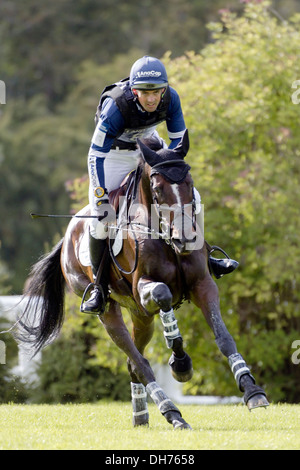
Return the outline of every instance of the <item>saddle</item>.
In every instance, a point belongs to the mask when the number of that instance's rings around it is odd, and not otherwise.
[[[132,170],[123,180],[120,187],[110,192],[108,196],[109,198],[109,203],[113,206],[116,211],[117,216],[121,210],[119,206],[119,202],[121,197],[126,197],[126,199],[131,199],[131,195],[135,198],[136,194],[137,186],[137,176],[138,170]],[[135,194],[131,194],[133,190]]]

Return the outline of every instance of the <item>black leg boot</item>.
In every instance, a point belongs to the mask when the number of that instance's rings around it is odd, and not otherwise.
[[[98,315],[104,313],[108,295],[109,273],[109,255],[106,240],[100,240],[93,238],[90,234],[89,241],[90,257],[91,259],[92,269],[94,277],[94,284],[92,284],[86,289],[80,309],[84,313],[94,314]],[[92,285],[93,288],[89,300],[85,301],[86,294],[90,289]]]

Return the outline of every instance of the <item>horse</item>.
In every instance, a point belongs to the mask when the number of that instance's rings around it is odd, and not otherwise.
[[[209,269],[208,252],[195,206],[191,169],[184,159],[190,147],[187,131],[175,149],[166,149],[153,143],[138,141],[141,156],[137,170],[130,175],[117,191],[110,195],[110,203],[118,212],[117,220],[122,220],[121,213],[125,214],[125,221],[118,223],[111,228],[108,222],[108,239],[110,258],[105,260],[109,275],[110,294],[105,312],[99,316],[100,321],[115,344],[126,354],[131,384],[134,426],[150,425],[147,401],[148,394],[167,421],[176,429],[191,429],[178,408],[159,385],[144,352],[153,335],[155,315],[159,316],[163,326],[166,345],[172,351],[169,363],[174,378],[181,383],[190,380],[193,374],[192,360],[184,349],[183,340],[174,311],[178,305],[188,300],[201,310],[214,335],[217,346],[223,355],[227,358],[238,388],[244,395],[244,401],[249,410],[269,404],[264,390],[256,384],[248,366],[240,353],[221,316],[218,289]],[[93,282],[92,268],[83,264],[79,252],[88,229],[89,205],[72,217],[62,240],[33,266],[26,293],[26,308],[21,322],[36,351],[40,350],[58,336],[64,321],[64,297],[66,285],[78,296],[85,296]],[[29,324],[29,315],[34,307],[34,300],[38,297],[43,298],[33,326]],[[126,307],[130,313],[132,324],[131,335],[124,322],[121,307]],[[122,198],[130,204],[124,211],[118,204]],[[156,221],[153,228],[151,224],[152,218]]]

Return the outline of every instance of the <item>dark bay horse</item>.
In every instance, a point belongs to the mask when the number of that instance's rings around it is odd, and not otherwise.
[[[149,363],[143,354],[146,346],[151,339],[154,329],[154,316],[158,314],[163,324],[165,340],[172,353],[169,363],[174,377],[181,382],[189,380],[193,372],[191,357],[184,351],[182,339],[174,312],[175,307],[188,298],[196,307],[201,309],[214,334],[217,346],[228,360],[238,387],[244,394],[244,400],[250,410],[260,406],[269,406],[264,390],[257,386],[244,359],[239,352],[221,317],[217,287],[208,269],[208,253],[196,214],[192,178],[184,158],[189,148],[187,132],[175,150],[150,148],[140,141],[141,157],[139,167],[127,180],[118,193],[110,196],[111,204],[117,207],[121,195],[130,200],[130,215],[126,214],[125,223],[118,223],[114,237],[109,235],[110,252],[114,262],[110,261],[110,295],[106,312],[98,317],[114,342],[128,357],[128,368],[131,380],[133,411],[133,422],[135,426],[148,424],[147,394],[149,394],[165,418],[176,429],[190,429],[180,412],[158,384]],[[83,264],[80,257],[80,251],[88,226],[89,207],[86,207],[71,220],[64,237],[51,252],[42,258],[33,268],[26,294],[27,304],[21,323],[30,337],[36,350],[40,350],[58,335],[64,320],[64,296],[65,284],[81,297],[93,279],[91,267]],[[42,305],[34,325],[30,327],[29,316],[35,298],[42,296]],[[131,315],[133,328],[130,334],[123,320],[120,306],[126,307]],[[150,223],[150,219],[156,219],[158,223],[155,230]]]

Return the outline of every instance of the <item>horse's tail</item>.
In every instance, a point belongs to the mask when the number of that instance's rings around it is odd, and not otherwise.
[[[24,295],[25,307],[17,323],[18,328],[15,336],[23,346],[28,345],[33,349],[33,356],[37,354],[43,347],[53,341],[58,335],[62,326],[64,318],[64,306],[65,284],[60,262],[60,258],[63,242],[63,238],[53,249],[50,253],[42,257],[32,268]]]

